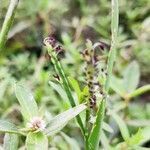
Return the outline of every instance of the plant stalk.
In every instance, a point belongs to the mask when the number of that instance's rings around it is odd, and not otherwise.
[[[110,51],[108,57],[107,72],[108,74],[106,78],[105,90],[106,94],[108,94],[110,86],[110,79],[112,75],[113,66],[116,58],[116,47],[117,39],[118,27],[119,19],[119,15],[118,0],[112,0],[111,9],[112,7],[111,26],[111,44]]]
[[[8,33],[10,29],[14,19],[15,14],[19,1],[20,0],[10,0],[10,3],[6,14],[4,22],[2,26],[2,28],[0,34],[0,50],[4,50],[3,49],[7,40]]]
[[[58,59],[56,54],[52,52],[51,53],[51,48],[47,47],[48,49],[49,55],[51,56],[51,60],[54,65],[56,71],[61,78],[63,82],[63,86],[65,90],[70,103],[72,107],[75,107],[76,105],[75,101],[72,95],[70,87],[69,82],[65,74],[62,66],[59,60]],[[77,118],[77,121],[80,127],[81,131],[84,136],[85,139],[85,131],[83,123],[81,118],[79,114],[76,118]]]

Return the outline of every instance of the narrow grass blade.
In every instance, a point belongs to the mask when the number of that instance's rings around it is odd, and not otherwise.
[[[102,125],[104,116],[105,104],[105,100],[102,100],[100,104],[99,108],[96,115],[96,121],[93,125],[93,127],[91,133],[89,137],[89,149],[92,150],[98,150],[98,148],[100,140]]]
[[[3,144],[4,150],[18,150],[19,139],[18,136],[19,135],[6,133],[4,139],[4,146]]]
[[[22,85],[20,84],[15,84],[15,90],[16,96],[21,106],[21,111],[25,114],[23,114],[25,118],[25,119],[29,120],[34,117],[37,116],[38,116],[38,107],[35,100],[34,99],[33,94],[32,96],[31,91]]]
[[[77,80],[70,76],[69,79],[69,81],[71,85],[75,91],[78,97],[78,99],[80,99],[81,91],[79,84]]]
[[[45,135],[42,133],[41,132],[35,133],[31,132],[33,133],[29,133],[27,136],[26,142],[26,146],[27,150],[48,150],[48,140],[46,136],[47,135]]]
[[[112,128],[111,129],[110,125],[103,121],[103,124],[102,129],[110,133],[113,133],[114,132]]]
[[[53,135],[51,134],[56,133],[55,131],[59,132],[68,122],[69,121],[75,117],[81,112],[86,109],[87,106],[85,104],[81,104],[64,112],[58,115],[51,120],[49,122],[46,130],[46,134],[49,135]]]
[[[65,140],[68,144],[69,150],[81,150],[81,149],[78,142],[73,138],[69,137],[69,136],[62,132],[61,131],[61,135]]]
[[[0,34],[0,51],[2,50],[6,42],[8,33],[13,22],[16,10],[16,9],[18,5],[19,0],[10,0],[10,4],[5,18],[2,28]]]
[[[119,0],[112,0],[112,10],[111,25],[111,35],[112,33],[111,42],[111,46],[108,58],[107,72],[108,74],[106,80],[105,89],[106,93],[108,93],[110,85],[110,80],[112,79],[110,79],[112,75],[112,71],[113,67],[116,57],[116,48],[117,38],[118,28],[119,16],[118,1]]]
[[[102,131],[101,136],[101,143],[104,149],[105,150],[112,150],[112,149],[109,143],[109,140],[105,134],[104,131]]]
[[[126,124],[120,116],[115,113],[112,112],[111,114],[114,119],[119,127],[121,134],[124,140],[126,140],[130,137],[128,128],[127,128]]]

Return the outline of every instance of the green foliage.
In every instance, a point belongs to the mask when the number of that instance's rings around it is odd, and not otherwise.
[[[16,126],[12,123],[5,120],[0,120],[0,132],[4,132],[13,133],[18,133],[19,131]]]
[[[96,115],[96,120],[94,124],[93,123],[93,127],[89,137],[89,148],[92,150],[97,150],[99,146],[100,136],[101,136],[101,132],[103,121],[104,116],[105,104],[105,100],[102,100],[100,104],[99,108]]]
[[[81,112],[86,109],[86,106],[83,104],[81,104],[77,106],[66,111],[62,113],[61,113],[49,121],[47,127],[46,133],[47,135],[51,135],[59,131],[66,125],[68,121],[72,119],[76,116]]]
[[[32,94],[31,94],[30,90],[29,90],[22,85],[18,84],[15,84],[15,90],[16,96],[22,108],[21,109],[22,113],[23,111],[23,117],[24,115],[25,119],[29,120],[34,117],[37,116],[38,116],[38,108],[36,103],[34,99]]]
[[[150,24],[149,11],[149,0],[138,0],[134,1],[128,0],[124,1],[90,0],[65,1],[61,0],[46,0],[20,1],[18,6],[18,0],[2,0],[0,6],[0,88],[0,150],[6,149],[17,150],[27,149],[62,150],[78,150],[82,149],[91,150],[101,149],[112,150],[148,150],[150,139],[150,113],[149,94],[150,88],[149,79],[150,73],[149,68],[150,64],[149,45],[149,28]],[[94,67],[97,69],[97,76],[92,80],[93,84],[93,89],[88,86],[88,80],[85,74],[87,65],[82,55],[86,48],[92,49],[94,45],[100,44],[100,41],[105,43],[96,48],[96,55],[99,61]],[[55,46],[61,45],[63,50],[61,53],[55,53],[53,48],[46,44],[46,47],[42,45],[43,38],[52,33],[57,42]],[[97,91],[93,94],[97,97],[96,104],[93,108],[90,103],[90,89]],[[97,90],[97,85],[96,80],[99,80],[100,88]],[[89,46],[84,42],[88,39]],[[49,54],[51,59],[48,58],[47,49]],[[36,121],[41,123],[36,126]],[[76,117],[78,124],[74,122]],[[14,82],[16,83],[15,88],[13,88]],[[34,90],[33,95],[30,89]]]
[[[18,135],[14,134],[12,134],[6,133],[4,139],[4,147],[3,145],[4,149],[5,150],[11,150],[9,149],[13,150],[17,150],[18,149],[19,139]]]
[[[112,112],[112,116],[118,125],[120,129],[121,134],[124,140],[127,140],[128,139],[130,135],[129,136],[129,132],[125,122],[121,119],[121,117],[117,115],[117,114]]]
[[[44,133],[39,132],[37,133],[28,133],[26,141],[26,148],[29,150],[39,150],[43,149],[47,150],[48,148],[48,140],[46,136],[47,135],[42,134]]]
[[[126,93],[130,93],[134,91],[137,87],[139,83],[139,81],[140,73],[138,64],[135,62],[131,62],[133,63],[129,64],[129,66],[124,70],[123,75],[124,78],[123,83]]]

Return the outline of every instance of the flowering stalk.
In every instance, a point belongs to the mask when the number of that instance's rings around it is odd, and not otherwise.
[[[102,83],[99,82],[98,77],[100,69],[99,70],[98,65],[102,60],[104,55],[104,51],[108,48],[106,44],[102,42],[98,42],[94,44],[89,40],[87,40],[86,46],[88,47],[82,52],[83,58],[86,64],[85,71],[85,78],[87,86],[88,86],[89,92],[87,99],[88,105],[89,106],[87,110],[86,108],[86,118],[85,122],[86,126],[86,132],[87,136],[86,141],[86,149],[88,150],[90,145],[89,138],[93,128],[92,127],[90,123],[90,120],[92,115],[95,117],[99,109],[101,109],[101,107],[97,109],[97,100],[100,99],[104,99],[105,94],[104,93]],[[103,68],[102,70],[101,69],[103,75]]]
[[[110,84],[110,78],[112,75],[112,71],[116,56],[116,48],[117,38],[118,28],[119,16],[118,1],[119,0],[112,0],[112,10],[111,14],[112,12],[111,23],[111,35],[112,33],[111,40],[111,46],[108,58],[107,71],[108,76],[107,76],[106,80],[105,89],[106,93],[108,93]]]
[[[10,0],[10,4],[5,18],[2,28],[0,34],[0,50],[2,50],[6,42],[8,33],[13,22],[17,6],[18,6],[19,0]]]
[[[44,43],[46,47],[51,58],[51,60],[55,68],[56,73],[59,75],[61,80],[62,80],[62,84],[65,90],[70,103],[72,107],[76,106],[75,100],[74,99],[71,93],[71,91],[70,87],[69,82],[65,74],[62,66],[60,62],[57,57],[58,53],[62,51],[63,50],[61,46],[57,43],[55,39],[51,37],[48,37],[44,39]],[[77,118],[77,121],[80,127],[81,131],[85,138],[85,131],[83,123],[80,116],[79,115],[75,118]]]

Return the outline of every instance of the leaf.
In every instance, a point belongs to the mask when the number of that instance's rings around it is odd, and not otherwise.
[[[109,141],[103,130],[102,130],[101,134],[101,138],[100,141],[101,139],[101,144],[102,144],[104,149],[109,150],[111,149],[111,147],[109,143]]]
[[[79,102],[81,103],[86,101],[87,99],[88,94],[89,96],[89,90],[88,86],[85,86],[80,94]]]
[[[68,98],[63,88],[59,85],[51,81],[49,81],[50,86],[55,90],[56,90],[56,91],[65,102],[66,100],[67,102]]]
[[[71,85],[75,91],[78,97],[79,100],[80,98],[81,90],[79,84],[77,80],[70,76],[69,78],[68,78]]]
[[[123,120],[120,116],[113,112],[111,114],[114,119],[119,127],[121,134],[124,140],[126,140],[130,137],[128,129],[125,122]]]
[[[12,134],[6,133],[4,139],[4,150],[18,150],[18,148],[19,140],[18,135],[14,134]]]
[[[48,150],[48,140],[45,134],[44,134],[40,132],[32,132],[28,133],[26,141],[26,146],[27,150]]]
[[[90,150],[98,150],[99,143],[101,134],[102,125],[104,116],[105,106],[105,100],[102,100],[100,104],[99,108],[96,115],[96,121],[93,125],[91,133],[89,137],[89,146]]]
[[[141,129],[139,129],[137,133],[133,135],[127,140],[127,144],[130,146],[132,146],[139,145],[139,144],[142,140],[143,138]]]
[[[113,133],[114,132],[112,128],[111,129],[110,125],[105,122],[103,122],[102,128],[106,131],[110,133]]]
[[[13,133],[19,133],[19,131],[17,127],[12,123],[8,121],[0,119],[0,132],[4,132]]]
[[[86,109],[86,105],[85,104],[81,104],[64,112],[58,115],[51,120],[49,121],[48,126],[46,130],[46,134],[49,135],[51,135],[57,131],[57,132],[61,130],[68,122],[69,121],[79,114],[81,112]]]
[[[149,126],[141,129],[141,133],[143,138],[142,139],[139,143],[139,145],[142,145],[150,140],[150,127]]]
[[[125,93],[125,90],[123,80],[120,79],[114,76],[112,76],[110,81],[110,85],[112,89],[122,97],[124,97]]]
[[[126,93],[130,93],[134,91],[137,87],[139,82],[140,74],[139,66],[137,62],[135,61],[134,61],[130,63],[125,70],[123,74],[124,79],[123,83],[124,81],[124,85],[125,87]]]
[[[0,82],[0,101],[1,101],[3,97],[8,83],[8,79],[6,79]]]
[[[76,140],[72,138],[65,134],[66,133],[61,132],[61,134],[68,144],[69,146],[69,150],[80,150],[79,144],[78,144]]]
[[[21,111],[22,111],[25,118],[25,119],[29,120],[34,117],[37,116],[38,116],[38,107],[35,100],[34,99],[33,94],[32,96],[31,91],[22,85],[18,84],[15,84],[15,90],[16,96],[21,106]]]

